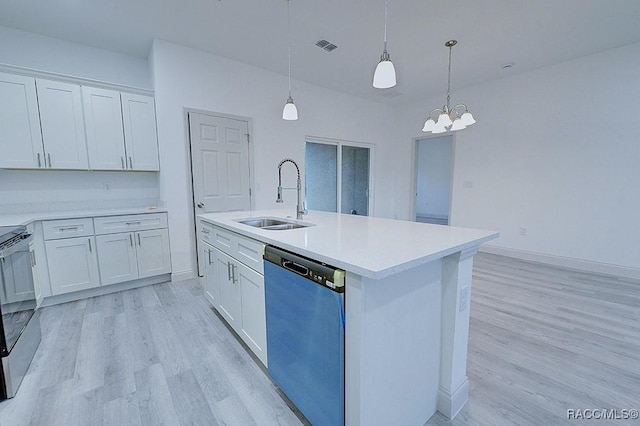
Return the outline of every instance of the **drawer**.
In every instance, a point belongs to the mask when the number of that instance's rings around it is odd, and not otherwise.
[[[263,256],[265,243],[249,238],[237,233],[215,226],[214,228],[212,240],[210,244],[232,257],[248,266],[252,269],[262,274],[264,273]]]
[[[264,267],[263,258],[265,243],[237,234],[237,250],[236,259],[253,269],[261,274],[264,274]]]
[[[114,233],[138,231],[162,228],[167,228],[167,213],[150,213],[148,214],[125,215],[119,216],[95,217],[94,222],[96,235],[110,234]]]
[[[199,233],[200,235],[200,239],[211,244],[213,244],[214,236],[214,226],[211,224],[207,222],[201,220],[200,223]]]
[[[43,223],[43,232],[45,240],[62,239],[67,238],[92,236],[94,232],[93,222],[91,218],[81,218],[77,219],[69,219],[45,221]]]

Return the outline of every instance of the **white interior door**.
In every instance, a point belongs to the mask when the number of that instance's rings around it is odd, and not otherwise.
[[[250,175],[248,122],[244,121],[211,115],[191,112],[188,116],[189,122],[194,203],[195,213],[221,212],[239,210],[249,210],[251,206],[250,199]],[[203,252],[196,234],[196,240],[199,276],[203,276],[205,261],[202,256]]]
[[[194,198],[197,213],[212,212],[219,212],[250,209],[250,192],[248,134],[248,122],[198,113],[190,113],[189,118],[193,180]]]

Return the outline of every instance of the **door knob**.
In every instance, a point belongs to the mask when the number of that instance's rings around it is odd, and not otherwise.
[[[197,202],[197,207],[200,208],[204,208],[204,203],[200,202],[198,204]]]

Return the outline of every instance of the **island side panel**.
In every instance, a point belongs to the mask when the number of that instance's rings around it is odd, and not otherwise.
[[[440,386],[438,402],[438,411],[450,419],[455,417],[468,400],[469,384],[466,374],[469,327],[469,321],[473,258],[479,247],[475,246],[444,258],[443,263],[442,290],[442,336],[441,359]]]
[[[346,289],[346,347],[345,351],[346,385],[346,425],[423,424],[436,412],[440,379],[440,368],[442,259],[434,261],[380,280],[374,280],[347,272]]]

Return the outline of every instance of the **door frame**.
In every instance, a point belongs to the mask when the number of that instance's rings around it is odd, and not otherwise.
[[[444,132],[446,133],[434,134],[428,134],[412,138],[412,145],[411,180],[410,215],[411,221],[416,221],[417,176],[418,170],[418,145],[419,141],[438,138],[445,136],[451,136],[452,138],[451,180],[450,185],[449,210],[448,225],[451,225],[453,201],[454,179],[455,175],[456,141],[456,132]]]
[[[344,145],[360,148],[369,148],[369,177],[368,188],[369,192],[368,197],[368,212],[367,216],[374,216],[374,192],[375,154],[376,143],[359,142],[348,140],[305,135],[305,158],[306,156],[306,145],[308,142],[328,145],[333,145],[337,147],[337,166],[342,166],[342,151],[341,147]],[[340,171],[337,171],[337,213],[340,213],[342,189],[342,175]],[[305,165],[305,186],[306,184],[306,163]]]
[[[253,129],[253,119],[249,117],[200,109],[185,107],[183,109],[183,116],[185,139],[187,142],[187,164],[189,184],[189,199],[191,203],[190,210],[190,219],[192,220],[194,237],[196,270],[196,275],[202,277],[200,261],[198,223],[196,217],[197,214],[195,210],[196,206],[193,181],[192,148],[190,133],[189,113],[193,113],[246,122],[249,136],[248,152],[249,182],[250,194],[249,198],[250,202],[250,210],[255,210],[255,199],[254,195],[255,185],[255,178],[254,151],[255,139]]]

